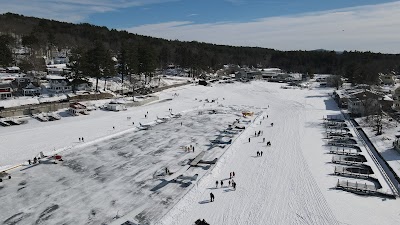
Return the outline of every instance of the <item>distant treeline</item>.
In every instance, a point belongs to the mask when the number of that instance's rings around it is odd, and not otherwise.
[[[400,55],[365,52],[339,52],[319,50],[315,51],[279,51],[271,49],[252,47],[237,47],[195,42],[185,42],[174,40],[167,40],[129,33],[125,31],[119,31],[105,27],[91,25],[86,23],[76,24],[24,16],[10,13],[0,14],[0,33],[20,36],[23,45],[33,50],[57,48],[62,49],[73,49],[81,51],[88,51],[100,43],[115,56],[121,53],[121,49],[128,47],[141,51],[145,50],[152,52],[146,57],[151,57],[155,67],[162,68],[172,62],[185,68],[191,68],[197,71],[209,71],[219,69],[225,64],[236,64],[241,66],[260,67],[278,67],[289,72],[338,74],[347,77],[355,83],[376,83],[378,79],[378,73],[400,72]],[[11,63],[3,57],[10,56],[7,54],[0,54],[0,66]],[[0,38],[0,51],[6,46],[12,46],[4,40],[8,38]]]

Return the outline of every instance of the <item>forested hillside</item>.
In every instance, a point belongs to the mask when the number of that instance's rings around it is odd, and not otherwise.
[[[100,44],[113,56],[121,55],[123,49],[131,49],[136,58],[141,58],[144,54],[154,63],[154,67],[162,68],[171,62],[185,68],[192,68],[198,70],[206,70],[219,69],[224,64],[234,64],[258,67],[278,67],[290,72],[313,73],[330,73],[339,74],[349,78],[356,83],[373,83],[377,81],[379,72],[387,73],[392,71],[400,72],[400,55],[374,53],[368,52],[343,52],[339,53],[332,51],[279,51],[271,49],[252,47],[236,47],[194,42],[183,42],[175,40],[167,40],[139,35],[84,23],[80,24],[74,24],[7,13],[0,15],[0,34],[17,37],[10,41],[6,38],[0,38],[0,50],[6,46],[11,47],[16,44],[16,39],[22,40],[21,44],[33,50],[47,50],[52,48],[65,49],[71,49],[76,52],[86,52]],[[6,58],[9,54],[1,53],[0,66],[11,63]]]

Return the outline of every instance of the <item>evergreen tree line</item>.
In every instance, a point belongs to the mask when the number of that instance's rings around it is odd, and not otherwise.
[[[144,81],[148,83],[150,80],[156,67],[154,61],[153,49],[149,46],[139,45],[139,46],[132,43],[123,45],[119,49],[118,54],[114,56],[113,52],[100,41],[96,41],[91,48],[87,48],[77,47],[72,49],[69,59],[70,60],[69,64],[72,73],[70,75],[74,82],[78,83],[85,80],[90,77],[96,79],[95,85],[95,89],[97,92],[99,79],[104,78],[110,78],[116,74],[120,74],[122,79],[122,85],[126,79],[129,79],[133,92],[136,86],[139,86],[138,81],[141,80],[138,76],[143,74],[145,77]]]
[[[21,36],[21,44],[29,49],[32,54],[53,49],[72,49],[71,56],[76,64],[74,70],[78,76],[85,74],[95,77],[100,76],[110,76],[116,72],[120,72],[125,79],[132,79],[133,74],[143,73],[147,76],[151,76],[150,70],[157,68],[162,68],[171,63],[178,65],[184,68],[190,68],[194,71],[214,71],[220,68],[225,64],[236,64],[241,66],[258,67],[278,67],[289,72],[338,74],[348,78],[352,83],[366,83],[370,84],[378,82],[378,73],[400,72],[400,55],[365,52],[303,51],[279,51],[271,49],[252,47],[238,47],[218,45],[198,42],[186,42],[149,37],[92,25],[86,23],[74,24],[7,13],[0,15],[0,33]],[[6,66],[13,63],[9,49],[19,41],[8,38],[0,38],[0,66]],[[112,55],[118,59],[118,67],[113,70],[104,65],[109,65]],[[34,65],[30,64],[30,67],[38,67],[39,61]],[[102,56],[94,55],[99,53],[108,55]],[[97,63],[89,63],[98,59]],[[37,59],[37,57],[32,57],[31,60]],[[1,35],[7,37],[11,35]]]

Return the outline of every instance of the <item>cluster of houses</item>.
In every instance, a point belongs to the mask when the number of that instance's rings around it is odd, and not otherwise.
[[[37,96],[43,94],[47,94],[70,93],[73,89],[72,82],[68,79],[66,77],[62,76],[65,72],[66,68],[66,64],[57,64],[53,65],[47,65],[47,73],[41,74],[34,74],[28,75],[20,72],[20,68],[16,67],[12,67],[3,69],[0,69],[0,100],[8,99],[16,97],[25,96]],[[75,91],[91,91],[91,83],[83,81],[75,85]]]
[[[364,116],[369,115],[374,113],[378,110],[390,111],[394,109],[396,110],[400,110],[400,88],[395,89],[394,93],[388,93],[388,91],[380,90],[372,90],[370,86],[366,85],[360,85],[352,88],[346,89],[337,90],[333,92],[333,97],[337,103],[340,108],[347,109],[349,113],[353,116]]]
[[[287,73],[282,70],[278,68],[272,68],[252,69],[244,68],[246,69],[242,69],[235,73],[235,79],[238,80],[248,80],[259,79],[266,80],[270,82],[280,82],[284,83],[294,81],[301,81],[305,78],[302,74],[298,73]]]

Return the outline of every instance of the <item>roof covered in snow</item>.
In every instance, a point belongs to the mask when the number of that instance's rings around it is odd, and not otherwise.
[[[68,78],[62,76],[56,75],[47,75],[46,78],[48,80],[64,80]]]

